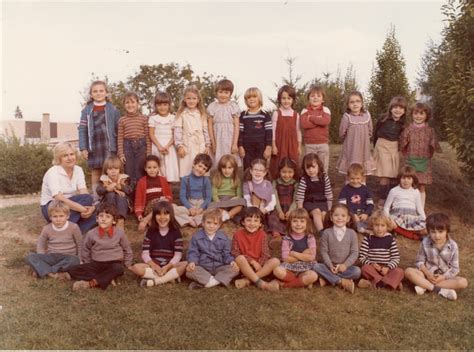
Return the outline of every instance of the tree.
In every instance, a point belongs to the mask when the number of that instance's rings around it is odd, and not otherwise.
[[[372,75],[369,85],[369,100],[368,108],[373,118],[376,119],[385,111],[392,97],[399,95],[403,96],[410,100],[411,96],[409,89],[408,82],[405,72],[405,62],[401,52],[401,47],[395,36],[395,28],[392,24],[387,34],[385,41],[381,50],[376,52],[376,63],[372,71]]]
[[[14,112],[14,118],[17,119],[23,119],[23,115],[21,110],[17,104],[15,111]]]

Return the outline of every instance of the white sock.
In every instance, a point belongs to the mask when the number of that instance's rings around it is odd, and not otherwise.
[[[162,284],[163,284],[172,280],[175,279],[179,278],[179,275],[176,269],[177,268],[173,268],[170,270],[164,275],[160,277],[155,277],[154,281],[155,283],[155,285]]]
[[[208,282],[205,286],[207,288],[209,288],[217,286],[221,283],[220,282],[216,280],[212,275]]]
[[[224,222],[230,219],[229,213],[228,212],[224,210],[222,213],[222,221]]]
[[[145,268],[145,272],[143,276],[142,277],[142,278],[147,279],[153,279],[155,278],[155,274],[153,270],[154,269],[149,268]]]

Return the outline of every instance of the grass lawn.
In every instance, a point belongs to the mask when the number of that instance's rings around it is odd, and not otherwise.
[[[44,223],[37,205],[9,207],[0,211],[0,349],[474,349],[474,293],[471,288],[458,292],[458,300],[452,303],[432,294],[417,296],[407,282],[403,292],[360,290],[351,295],[337,288],[288,289],[275,293],[263,292],[253,287],[240,290],[219,287],[207,290],[188,291],[186,283],[141,289],[132,273],[126,273],[119,281],[119,285],[105,290],[71,291],[72,282],[60,282],[49,279],[37,280],[28,276],[23,257],[35,250],[35,242]],[[444,153],[434,158],[434,185],[428,188],[427,213],[443,210],[452,218],[452,236],[460,245],[461,275],[474,282],[473,204],[474,191],[461,177],[453,151],[443,144]],[[399,237],[398,243],[401,254],[401,267],[405,268],[413,264],[419,243]],[[140,261],[140,249],[143,235],[138,233],[134,220],[127,223],[127,233],[132,244],[136,261]],[[332,146],[331,170],[330,174],[336,196],[343,182],[342,177],[336,175],[334,168],[340,146]],[[231,235],[236,226],[226,224],[223,229]],[[376,179],[369,178],[368,185],[375,190]],[[186,228],[183,234],[188,241],[192,232]]]

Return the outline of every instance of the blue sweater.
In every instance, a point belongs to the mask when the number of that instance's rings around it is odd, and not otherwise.
[[[209,271],[210,271],[224,265],[228,265],[235,259],[231,254],[231,240],[226,236],[222,230],[218,230],[212,242],[202,228],[193,235],[188,248],[187,257],[187,261],[190,263],[194,263]]]
[[[372,193],[366,185],[362,185],[357,188],[347,184],[342,189],[338,201],[348,206],[351,213],[357,215],[364,214],[371,215],[374,205]]]
[[[212,196],[211,183],[209,177],[203,176],[198,177],[191,173],[190,175],[182,177],[181,181],[180,194],[180,198],[181,202],[186,208],[190,209],[192,206],[189,201],[189,199],[203,199],[204,201],[202,208],[205,209],[207,208],[211,201]]]

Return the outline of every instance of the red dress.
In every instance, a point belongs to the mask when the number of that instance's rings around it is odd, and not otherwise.
[[[283,116],[280,109],[278,109],[277,127],[275,133],[275,143],[278,150],[278,155],[272,155],[270,163],[270,172],[273,179],[277,179],[279,177],[278,170],[278,166],[281,160],[286,157],[291,158],[295,163],[299,162],[297,132],[297,113],[294,111],[292,116]]]

